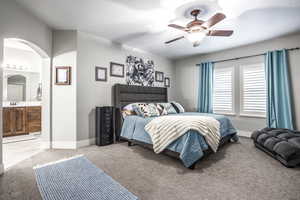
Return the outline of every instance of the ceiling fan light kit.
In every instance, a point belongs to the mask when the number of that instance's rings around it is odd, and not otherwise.
[[[198,19],[198,15],[200,14],[201,10],[197,9],[191,11],[191,16],[193,16],[194,20],[188,23],[185,27],[177,25],[178,24],[169,24],[169,27],[177,29],[185,32],[187,36],[182,36],[169,41],[165,42],[165,44],[169,44],[176,41],[181,39],[186,38],[191,42],[192,42],[194,47],[195,47],[199,46],[202,40],[207,36],[219,36],[228,37],[232,35],[234,31],[230,30],[211,30],[210,28],[221,21],[225,19],[226,17],[225,15],[221,13],[217,13],[209,19],[210,20],[205,21]]]
[[[196,32],[192,33],[186,35],[188,36],[186,36],[189,41],[193,43],[199,41],[199,42],[203,40],[205,38],[206,34],[205,32]]]

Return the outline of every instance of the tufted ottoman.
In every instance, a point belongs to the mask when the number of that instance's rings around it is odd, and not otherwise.
[[[264,151],[273,157],[278,160],[287,167],[294,167],[300,164],[300,131],[293,131],[286,129],[264,128],[266,129],[258,130],[253,132],[251,137],[254,141],[255,146]]]

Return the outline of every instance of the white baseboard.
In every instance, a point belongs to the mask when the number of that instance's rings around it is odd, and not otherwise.
[[[77,146],[76,141],[53,141],[52,144],[52,148],[55,149],[76,149]]]
[[[253,132],[241,130],[236,131],[238,132],[238,136],[246,137],[250,138],[252,133]]]
[[[95,138],[91,138],[89,139],[77,141],[77,148],[79,148],[87,146],[94,145],[95,143]]]
[[[95,144],[95,138],[89,138],[91,139],[82,140],[75,142],[77,141],[53,141],[52,144],[52,148],[55,149],[75,149],[83,147],[88,146]]]
[[[0,164],[0,174],[1,176],[4,172],[4,165],[2,164]]]

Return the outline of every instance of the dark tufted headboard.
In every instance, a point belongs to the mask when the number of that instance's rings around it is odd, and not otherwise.
[[[140,102],[166,102],[168,101],[167,88],[157,87],[149,87],[139,86],[127,85],[117,84],[115,85],[114,86],[114,105],[115,107],[120,109],[125,106],[131,103]]]
[[[167,88],[155,87],[151,87],[137,86],[129,85],[117,84],[113,86],[113,96],[114,106],[116,109],[115,129],[117,138],[117,140],[119,140],[123,121],[120,110],[125,106],[131,103],[142,102],[168,102]]]

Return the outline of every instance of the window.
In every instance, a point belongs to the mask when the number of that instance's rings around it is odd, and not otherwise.
[[[241,83],[240,92],[241,98],[240,109],[240,114],[243,115],[261,117],[265,117],[266,115],[266,100],[267,102],[265,71],[264,64],[254,64],[256,65],[251,65],[241,66],[240,71],[241,69]]]
[[[215,68],[214,72],[213,93],[213,109],[214,113],[227,114],[234,114],[233,98],[234,96],[233,88],[234,86],[234,68],[232,67],[228,67],[224,68]]]

